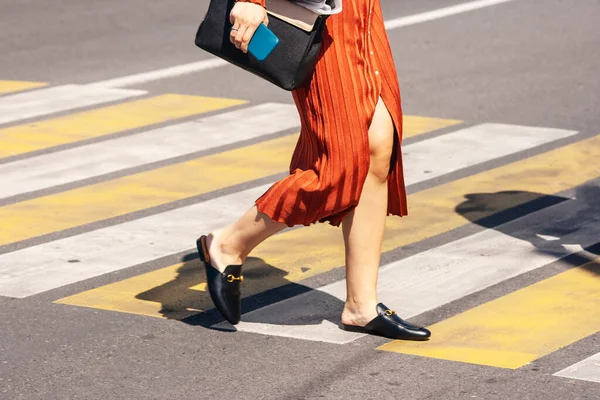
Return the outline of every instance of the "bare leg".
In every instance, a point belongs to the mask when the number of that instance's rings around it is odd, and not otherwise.
[[[233,224],[222,229],[217,230],[210,234],[207,239],[207,245],[209,249],[210,256],[213,261],[213,266],[222,271],[229,265],[238,265],[244,262],[249,253],[264,240],[287,227],[284,223],[273,222],[268,216],[259,212],[256,205],[249,210],[237,221]]]
[[[388,186],[387,182],[394,141],[394,126],[389,113],[383,102],[380,98],[369,131],[370,155],[370,166],[358,206],[343,220],[342,225],[346,251],[346,263],[347,297],[342,317],[342,323],[350,325],[364,326],[371,320],[377,316],[376,310],[377,298],[376,289],[381,250],[387,212]]]

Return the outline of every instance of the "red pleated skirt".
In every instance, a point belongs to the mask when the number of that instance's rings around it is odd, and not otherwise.
[[[382,99],[390,113],[396,129],[395,147],[391,161],[388,183],[388,215],[407,215],[407,208],[400,147],[402,139],[402,115],[400,93],[396,71],[384,23],[379,0],[344,1],[342,13],[329,17],[322,51],[313,77],[309,85],[292,92],[301,120],[301,133],[290,164],[290,175],[276,183],[256,201],[257,209],[274,220],[291,226],[325,222],[338,226],[346,215],[357,206],[369,168],[370,156],[368,133],[378,99]]]

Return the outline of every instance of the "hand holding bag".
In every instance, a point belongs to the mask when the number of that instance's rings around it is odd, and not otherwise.
[[[307,83],[312,75],[321,49],[327,15],[319,15],[288,0],[266,0],[269,17],[268,27],[280,40],[279,44],[264,61],[260,62],[251,56],[236,48],[230,41],[230,33],[232,26],[230,22],[230,12],[236,2],[235,0],[211,0],[208,11],[197,32],[195,42],[197,46],[231,63],[265,79],[286,90],[293,90]]]

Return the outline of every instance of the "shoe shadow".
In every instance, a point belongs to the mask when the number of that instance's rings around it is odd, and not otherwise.
[[[576,236],[581,239],[582,235],[577,233],[592,223],[600,224],[600,185],[589,183],[578,188],[573,199],[557,196],[525,191],[506,191],[491,193],[474,193],[465,195],[466,201],[456,206],[456,212],[472,222],[486,228],[494,229],[502,233],[527,242],[533,245],[536,252],[553,255],[574,266],[582,266],[600,277],[600,270],[598,264],[589,262],[596,260],[600,255],[600,237],[585,237],[585,240],[576,240]],[[560,204],[565,202],[564,207],[559,207],[549,223],[538,229],[514,229],[503,224],[537,211]],[[564,257],[567,247],[572,249],[579,245],[584,251],[576,251],[568,256]],[[489,215],[491,211],[492,215],[482,218],[481,215]],[[492,213],[496,210],[503,210],[496,213]]]
[[[197,253],[190,253],[182,257],[182,265],[176,270],[176,275],[172,280],[136,295],[136,299],[161,304],[160,314],[166,319],[177,320],[190,325],[197,325],[212,329],[222,330],[212,326],[224,320],[215,309],[207,289],[205,272],[199,261]],[[344,303],[336,297],[330,295],[286,279],[288,272],[267,263],[262,259],[248,256],[243,269],[244,282],[242,286],[242,310],[243,314],[313,290],[318,296],[322,296],[322,304],[327,307],[330,311],[335,310],[339,316],[343,309]],[[292,320],[288,323],[302,325],[322,322],[312,314],[307,314],[307,319]],[[330,321],[339,325],[339,321]],[[223,330],[228,332],[232,330]]]

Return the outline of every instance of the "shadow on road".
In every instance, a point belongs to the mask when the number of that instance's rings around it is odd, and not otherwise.
[[[466,200],[456,207],[456,212],[463,216],[472,222],[486,228],[497,230],[502,233],[530,243],[535,247],[535,251],[563,258],[567,246],[575,246],[579,245],[585,250],[567,256],[563,259],[574,266],[581,266],[600,257],[600,237],[592,238],[585,236],[585,243],[572,238],[585,225],[591,223],[600,224],[600,186],[589,184],[577,188],[574,199],[539,193],[523,191],[507,191],[492,193],[476,193],[465,195]],[[569,202],[560,208],[561,213],[552,216],[551,223],[537,230],[527,229],[520,229],[516,230],[502,224],[516,219],[526,215],[563,202]],[[479,219],[473,217],[489,211],[498,209],[504,209],[504,211]],[[591,264],[582,266],[600,276],[600,271],[597,264]],[[510,206],[521,203],[515,207]]]
[[[575,199],[524,191],[506,191],[491,193],[474,193],[465,195],[466,200],[456,207],[456,212],[473,223],[531,243],[537,251],[561,257],[565,254],[565,245],[582,245],[586,251],[574,253],[564,259],[574,266],[583,266],[600,276],[599,264],[588,263],[600,256],[600,238],[586,238],[587,243],[595,243],[591,246],[569,240],[582,225],[597,220],[600,224],[600,186],[586,185],[577,189]],[[258,322],[291,325],[319,324],[325,319],[337,325],[344,305],[338,298],[303,285],[288,281],[286,271],[268,264],[262,259],[249,257],[244,266],[244,278],[242,308],[243,314],[309,291],[314,291],[310,304],[298,304],[306,313],[306,318],[300,317],[282,322],[280,315],[264,317]],[[206,288],[205,274],[194,252],[183,257],[181,266],[177,269],[175,278],[169,282],[138,294],[137,299],[162,303],[161,314],[166,318],[179,320],[187,324],[209,327],[223,320],[215,309]],[[554,224],[549,224],[537,231],[530,229],[515,229],[503,224],[527,215],[566,202],[570,205],[559,209],[570,211],[553,216]],[[313,296],[321,297],[317,302]]]
[[[197,254],[191,253],[182,258],[182,263],[176,272],[176,278],[164,284],[138,294],[135,299],[159,303],[163,306],[159,312],[167,319],[179,320],[187,324],[209,327],[223,320],[215,310],[207,290],[205,273],[199,262]],[[262,259],[249,256],[244,265],[244,276],[242,310],[245,313],[315,289],[297,283],[291,282],[285,278],[288,272],[267,263]],[[328,310],[335,309],[340,316],[344,303],[335,297],[322,292],[314,291],[323,295],[322,304]],[[308,324],[308,320],[291,321],[291,324]],[[314,322],[314,315],[310,314],[310,320]],[[337,324],[340,321],[331,321]]]

